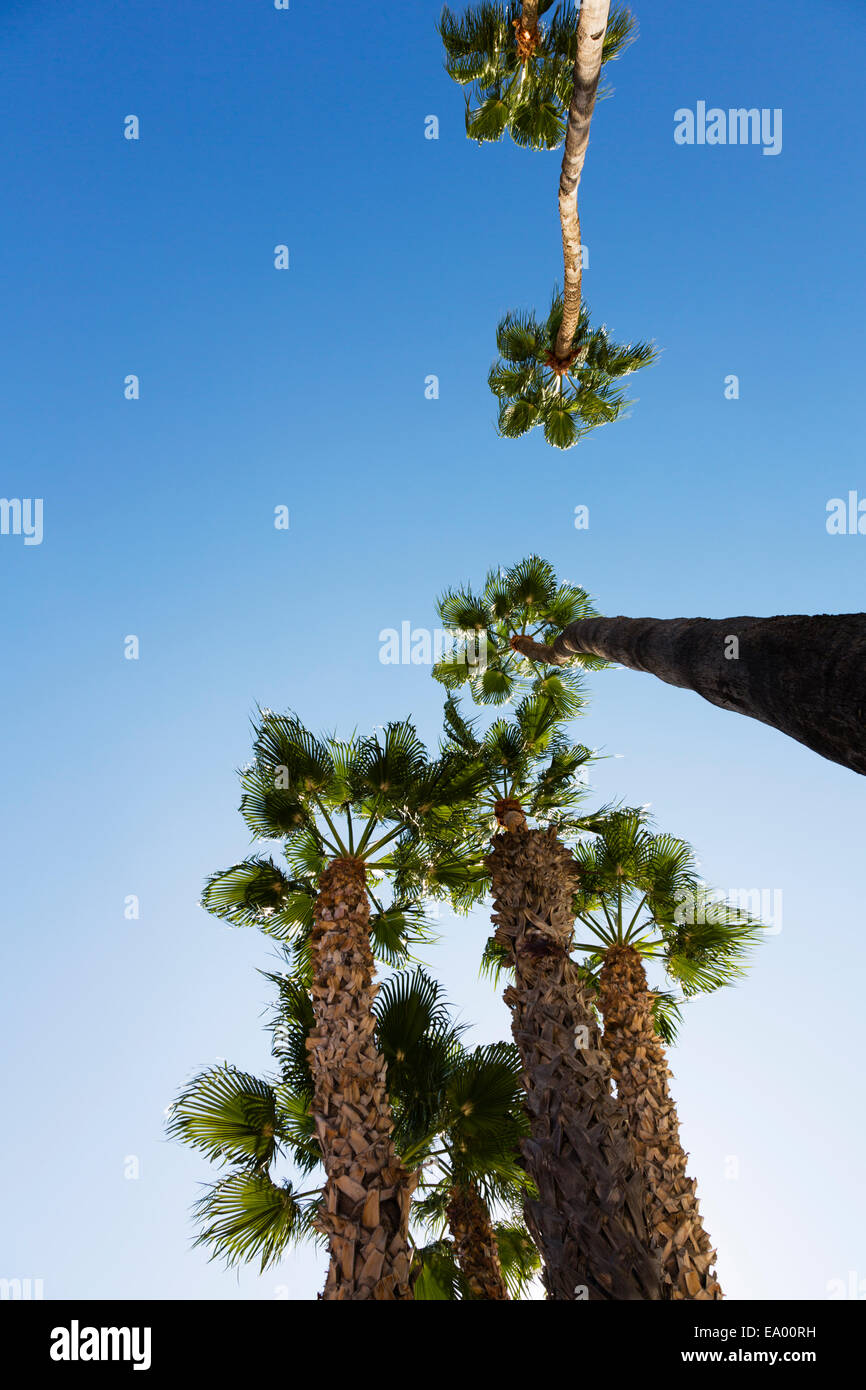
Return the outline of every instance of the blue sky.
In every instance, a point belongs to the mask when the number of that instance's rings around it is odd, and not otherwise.
[[[444,586],[537,551],[612,614],[675,616],[861,610],[866,537],[826,534],[827,500],[866,488],[862,394],[862,81],[866,18],[853,0],[813,7],[800,0],[754,6],[635,5],[642,37],[609,74],[616,93],[597,108],[581,194],[586,300],[618,339],[653,337],[660,363],[636,378],[632,414],[563,455],[536,439],[499,441],[487,381],[496,321],[508,308],[543,308],[559,275],[558,155],[468,144],[461,95],[443,73],[434,4],[372,8],[297,0],[283,13],[266,1],[0,4],[4,280],[2,496],[44,499],[43,544],[0,535],[3,653],[6,1061],[3,1071],[3,1277],[42,1278],[46,1297],[315,1297],[322,1262],[304,1251],[264,1276],[228,1274],[191,1249],[188,1209],[208,1165],[162,1138],[163,1112],[186,1074],[223,1056],[249,1068],[265,1067],[266,939],[220,926],[196,906],[203,877],[246,852],[234,770],[245,758],[254,703],[296,708],[313,727],[361,730],[411,712],[430,742],[438,736],[442,696],[424,667],[379,662],[382,628],[435,625],[433,598]],[[729,1296],[825,1298],[832,1280],[866,1281],[860,1166],[863,782],[777,734],[633,672],[595,676],[592,711],[574,735],[611,754],[593,778],[598,797],[650,803],[661,827],[694,842],[710,883],[783,892],[783,930],[765,941],[746,984],[691,1006],[672,1064],[683,1132]],[[508,1013],[477,968],[486,921],[445,921],[429,962],[479,1041],[507,1036]],[[674,111],[698,103],[783,109],[783,151],[674,144]],[[274,270],[273,248],[290,246],[290,270]],[[127,894],[141,898],[140,921],[123,918]],[[275,506],[290,508],[290,530],[273,529]],[[141,121],[139,141],[122,138],[128,113]],[[139,636],[140,660],[124,660],[126,635]],[[123,399],[129,373],[140,377],[140,400]],[[439,140],[423,138],[427,115],[439,116]],[[123,1178],[126,1156],[140,1159],[140,1178]],[[572,524],[579,504],[590,508],[588,531]],[[727,375],[739,376],[739,400],[724,397]],[[439,399],[424,399],[428,375],[439,377]]]

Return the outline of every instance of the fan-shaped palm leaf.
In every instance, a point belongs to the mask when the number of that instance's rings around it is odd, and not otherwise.
[[[310,927],[312,920],[312,903],[307,880],[287,877],[270,858],[260,856],[251,858],[210,876],[206,882],[201,902],[206,911],[236,926],[255,926],[267,934],[281,940],[290,940]]]
[[[494,1225],[502,1274],[511,1297],[515,1301],[525,1296],[533,1280],[539,1272],[541,1263],[538,1251],[522,1222],[498,1223]]]
[[[420,1247],[416,1247],[413,1256],[413,1292],[415,1301],[460,1301],[470,1298],[467,1282],[461,1272],[454,1253],[453,1241],[441,1239]]]
[[[273,1086],[229,1065],[223,1065],[197,1075],[183,1091],[173,1105],[167,1126],[168,1134],[203,1152],[213,1161],[242,1164],[258,1169],[268,1166],[279,1152],[282,1133]]]
[[[265,1175],[239,1172],[230,1175],[213,1185],[195,1205],[195,1217],[201,1229],[194,1245],[210,1247],[212,1259],[222,1258],[230,1268],[258,1257],[260,1272],[273,1265],[298,1241],[317,1237],[314,1223],[317,1199],[298,1198],[290,1182],[276,1183]]]

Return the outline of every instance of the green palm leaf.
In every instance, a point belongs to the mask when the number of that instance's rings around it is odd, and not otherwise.
[[[172,1107],[167,1126],[169,1136],[183,1141],[206,1154],[211,1161],[241,1163],[258,1169],[269,1166],[280,1150],[281,1131],[274,1090],[269,1084],[226,1064],[199,1074],[182,1092]]]
[[[275,785],[273,776],[259,768],[253,768],[243,773],[241,779],[243,793],[240,810],[247,824],[257,837],[267,839],[276,839],[296,832],[304,823],[306,819],[304,808],[293,793]]]
[[[254,857],[208,877],[200,902],[206,911],[236,926],[255,926],[267,934],[282,940],[289,940],[310,926],[312,918],[312,904],[306,881],[287,877],[269,857]]]
[[[413,1295],[415,1301],[457,1301],[467,1297],[468,1288],[455,1258],[452,1241],[438,1240],[415,1250],[413,1258]]]
[[[525,1296],[533,1279],[540,1272],[541,1262],[538,1250],[522,1223],[496,1223],[494,1226],[503,1278],[512,1299],[517,1300]]]
[[[275,1264],[298,1241],[316,1236],[314,1222],[318,1199],[304,1200],[298,1197],[289,1181],[278,1185],[264,1175],[240,1172],[232,1174],[213,1185],[195,1205],[194,1214],[201,1231],[194,1244],[210,1247],[212,1259],[221,1258],[230,1268],[258,1257],[260,1272]]]
[[[522,1066],[518,1051],[512,1044],[498,1043],[472,1049],[458,1060],[449,1079],[445,1099],[449,1119],[448,1132],[453,1149],[452,1160],[464,1172],[483,1182],[492,1175],[520,1182],[523,1176],[518,1163],[518,1148],[520,1140],[528,1131],[523,1108],[523,1093],[520,1079]]]
[[[278,715],[269,710],[259,710],[259,721],[254,727],[254,751],[259,764],[270,771],[279,772],[281,789],[292,792],[304,804],[313,794],[326,795],[335,778],[335,768],[327,744],[310,733],[294,714]]]
[[[755,944],[764,928],[762,924],[726,903],[706,900],[702,910],[702,920],[682,923],[673,928],[665,928],[665,967],[669,975],[678,982],[687,998],[697,993],[712,992],[741,978],[747,973]]]

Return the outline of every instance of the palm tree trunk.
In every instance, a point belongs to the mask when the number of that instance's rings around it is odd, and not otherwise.
[[[392,1142],[392,1117],[386,1089],[386,1066],[376,1044],[373,1002],[375,997],[374,966],[369,939],[369,907],[363,862],[336,858],[322,874],[311,936],[313,967],[312,997],[315,1023],[307,1042],[314,1082],[313,1114],[327,1177],[317,1224],[328,1237],[331,1259],[324,1300],[410,1300],[408,1224],[411,1195],[417,1176],[403,1169]]]
[[[539,38],[538,25],[538,18],[539,0],[523,0],[520,17],[512,21],[515,32],[515,40],[518,59],[523,63],[523,75],[525,75],[527,64],[534,54],[538,45]]]
[[[649,672],[667,683],[695,691],[710,703],[764,722],[830,760],[866,775],[866,613],[836,615],[749,617],[718,619],[586,618],[569,625],[549,648],[515,636],[511,646],[533,659],[561,665],[576,653],[590,653],[635,670]]]
[[[539,0],[523,0],[521,11],[521,28],[528,35],[534,37],[537,33]]]
[[[669,1071],[663,1046],[655,1029],[652,1011],[653,997],[648,988],[644,967],[638,952],[629,945],[614,945],[606,953],[600,976],[600,1001],[604,1022],[604,1045],[612,1064],[619,1102],[625,1111],[647,1189],[649,1220],[655,1247],[662,1265],[666,1297],[676,1300],[720,1300],[723,1294],[712,1269],[716,1256],[699,1214],[695,1181],[686,1175],[686,1154],[681,1146],[676,1108],[668,1090]]]
[[[573,923],[574,860],[553,831],[529,830],[524,823],[496,837],[488,864],[492,877],[496,939],[508,947],[516,977],[503,996],[512,1011],[512,1031],[523,1062],[530,1136],[523,1144],[524,1160],[539,1194],[526,1202],[526,1221],[542,1255],[547,1296],[556,1300],[651,1300],[661,1298],[661,1272],[650,1248],[644,1214],[645,1194],[624,1117],[611,1094],[608,1069],[589,995],[569,954]]]
[[[452,1187],[447,1210],[447,1218],[458,1264],[469,1284],[473,1294],[478,1300],[499,1301],[510,1299],[502,1275],[497,1242],[487,1206],[473,1184],[460,1184]]]
[[[553,355],[562,362],[569,359],[582,304],[582,273],[581,238],[577,194],[589,139],[589,133],[602,64],[603,45],[609,16],[610,0],[582,0],[579,17],[576,59],[559,188],[559,206],[564,264],[564,293],[563,316]]]

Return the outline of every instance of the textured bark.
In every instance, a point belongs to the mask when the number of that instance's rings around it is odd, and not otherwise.
[[[649,672],[669,684],[693,690],[711,703],[766,723],[830,760],[866,775],[866,613],[834,615],[787,615],[764,618],[746,616],[721,619],[586,618],[569,625],[550,648],[517,636],[511,641],[515,649],[537,660],[563,665],[574,653],[591,653],[634,670]],[[731,658],[732,638],[737,638],[737,656]]]
[[[656,1033],[652,1015],[653,997],[648,988],[644,967],[638,952],[629,945],[615,945],[607,951],[600,975],[600,1001],[604,1022],[604,1047],[610,1058],[620,1104],[624,1109],[647,1190],[647,1209],[652,1238],[662,1266],[666,1298],[677,1300],[720,1300],[723,1294],[714,1274],[715,1253],[702,1222],[696,1197],[696,1184],[686,1173],[686,1155],[680,1142],[677,1112],[668,1090],[669,1071],[664,1048]]]
[[[313,964],[312,994],[315,1023],[307,1042],[314,1082],[313,1114],[327,1177],[317,1223],[328,1238],[331,1260],[323,1298],[327,1300],[397,1300],[410,1298],[408,1224],[410,1203],[417,1176],[403,1169],[392,1142],[392,1117],[386,1089],[386,1065],[377,1047],[372,1006],[376,991],[373,959],[369,939],[369,907],[363,863],[350,859],[337,859],[322,873],[311,940]]]
[[[588,144],[590,127],[601,71],[604,40],[609,16],[610,0],[582,0],[578,24],[577,50],[574,70],[572,99],[570,104],[559,188],[559,206],[564,264],[564,294],[563,317],[553,355],[562,363],[569,361],[582,303],[582,276],[581,237],[577,194]]]
[[[474,1186],[467,1184],[452,1187],[447,1210],[449,1231],[453,1240],[458,1264],[476,1298],[486,1300],[509,1300],[509,1295],[502,1275],[497,1242],[487,1206]]]
[[[533,58],[539,42],[538,19],[539,0],[524,0],[520,16],[512,21],[515,32],[515,37],[517,57],[523,64],[525,74],[527,63]]]
[[[523,1144],[524,1160],[540,1194],[526,1203],[526,1221],[543,1257],[543,1278],[549,1299],[648,1300],[661,1298],[661,1276],[645,1224],[643,1184],[623,1114],[611,1094],[608,1067],[588,993],[569,954],[573,923],[574,859],[552,831],[530,830],[524,825],[497,836],[488,863],[492,878],[497,940],[508,946],[516,976],[504,997],[512,1011],[512,1032],[523,1062],[530,1137]]]
[[[523,0],[521,12],[520,26],[524,33],[534,37],[537,33],[539,0]]]

